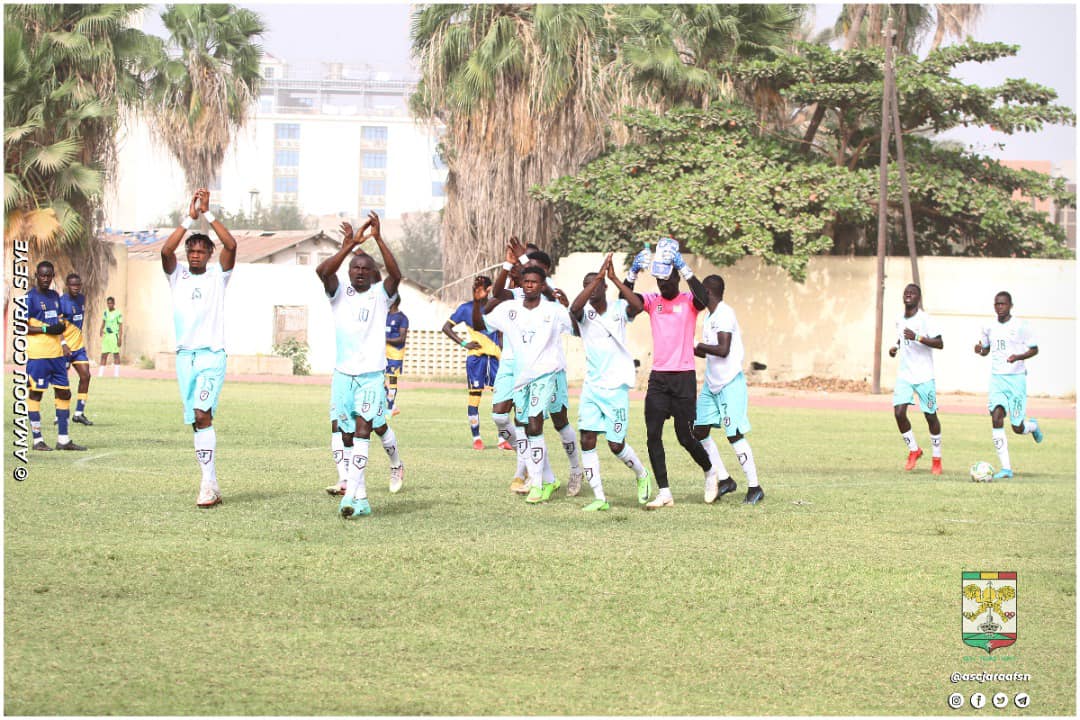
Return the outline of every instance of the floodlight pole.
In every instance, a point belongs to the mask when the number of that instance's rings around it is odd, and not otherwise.
[[[912,282],[921,287],[917,262],[917,253],[914,234],[913,219],[909,191],[909,187],[898,105],[899,105],[898,91],[895,76],[895,70],[892,74],[892,100],[891,104],[893,128],[897,150],[899,174],[901,184],[904,218],[907,241],[912,269]]]
[[[877,235],[877,254],[875,330],[872,387],[872,394],[880,394],[881,358],[882,346],[884,287],[885,280],[884,265],[887,224],[888,198],[888,151],[891,85],[892,75],[892,18],[887,21],[885,32],[885,59],[881,122],[881,134],[879,168],[879,211]]]

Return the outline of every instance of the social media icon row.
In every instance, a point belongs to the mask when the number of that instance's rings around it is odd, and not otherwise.
[[[995,709],[1003,709],[1009,705],[1009,697],[1006,693],[998,692],[991,697],[989,701]],[[978,710],[986,706],[988,698],[983,693],[975,692],[967,699],[971,707]],[[965,697],[960,693],[952,693],[947,700],[951,709],[961,709],[965,704]],[[1027,708],[1030,704],[1030,696],[1026,693],[1019,693],[1012,699],[1015,706],[1020,709]]]

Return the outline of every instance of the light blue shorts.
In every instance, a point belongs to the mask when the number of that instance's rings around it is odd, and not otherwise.
[[[348,375],[335,370],[332,377],[331,388],[331,404],[332,420],[337,420],[339,432],[354,433],[356,428],[355,417],[359,416],[372,424],[373,429],[386,425],[386,395],[384,373],[379,371],[357,375]]]
[[[695,425],[723,428],[728,438],[733,437],[740,433],[745,434],[750,432],[751,426],[748,417],[748,392],[745,377],[741,372],[718,392],[714,393],[710,391],[707,384],[703,385],[697,401]]]
[[[937,413],[936,385],[934,379],[913,385],[907,381],[897,378],[892,400],[893,406],[908,405],[912,404],[913,396],[917,398],[922,412],[928,414]]]
[[[509,400],[513,399],[515,395],[514,390],[514,362],[501,361],[493,383],[492,398],[493,405]]]
[[[197,350],[178,350],[176,357],[176,370],[180,393],[184,407],[184,423],[190,424],[195,422],[195,410],[208,411],[215,415],[226,372],[226,353],[222,350],[197,349]]]
[[[566,376],[565,371],[558,371],[541,376],[513,393],[517,421],[524,423],[530,417],[542,414],[556,413],[568,407],[568,396]]]
[[[1005,409],[1013,426],[1022,426],[1026,418],[1026,374],[992,374],[989,386],[988,410],[991,414],[996,406],[1000,406]]]
[[[627,385],[612,389],[594,388],[587,384],[583,386],[579,401],[578,430],[605,434],[607,442],[622,443],[625,439],[627,432],[629,398]]]

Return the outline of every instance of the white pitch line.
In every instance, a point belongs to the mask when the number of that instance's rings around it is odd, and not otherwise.
[[[95,455],[90,455],[75,461],[72,465],[81,465],[100,459],[119,454],[119,451],[113,451]]]

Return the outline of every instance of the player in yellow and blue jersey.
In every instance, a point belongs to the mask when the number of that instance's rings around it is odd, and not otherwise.
[[[398,381],[402,373],[404,356],[409,324],[408,317],[400,311],[400,296],[395,296],[390,306],[386,321],[386,354],[387,360],[385,372],[387,385],[387,409],[392,415],[397,415],[400,411],[395,405],[398,388]]]
[[[71,422],[89,426],[94,424],[84,415],[90,381],[89,360],[82,330],[84,321],[86,300],[83,294],[81,277],[73,271],[66,276],[66,292],[60,296],[59,305],[61,314],[67,323],[63,338],[71,352],[68,363],[75,370],[79,380],[77,392],[77,402]]]

